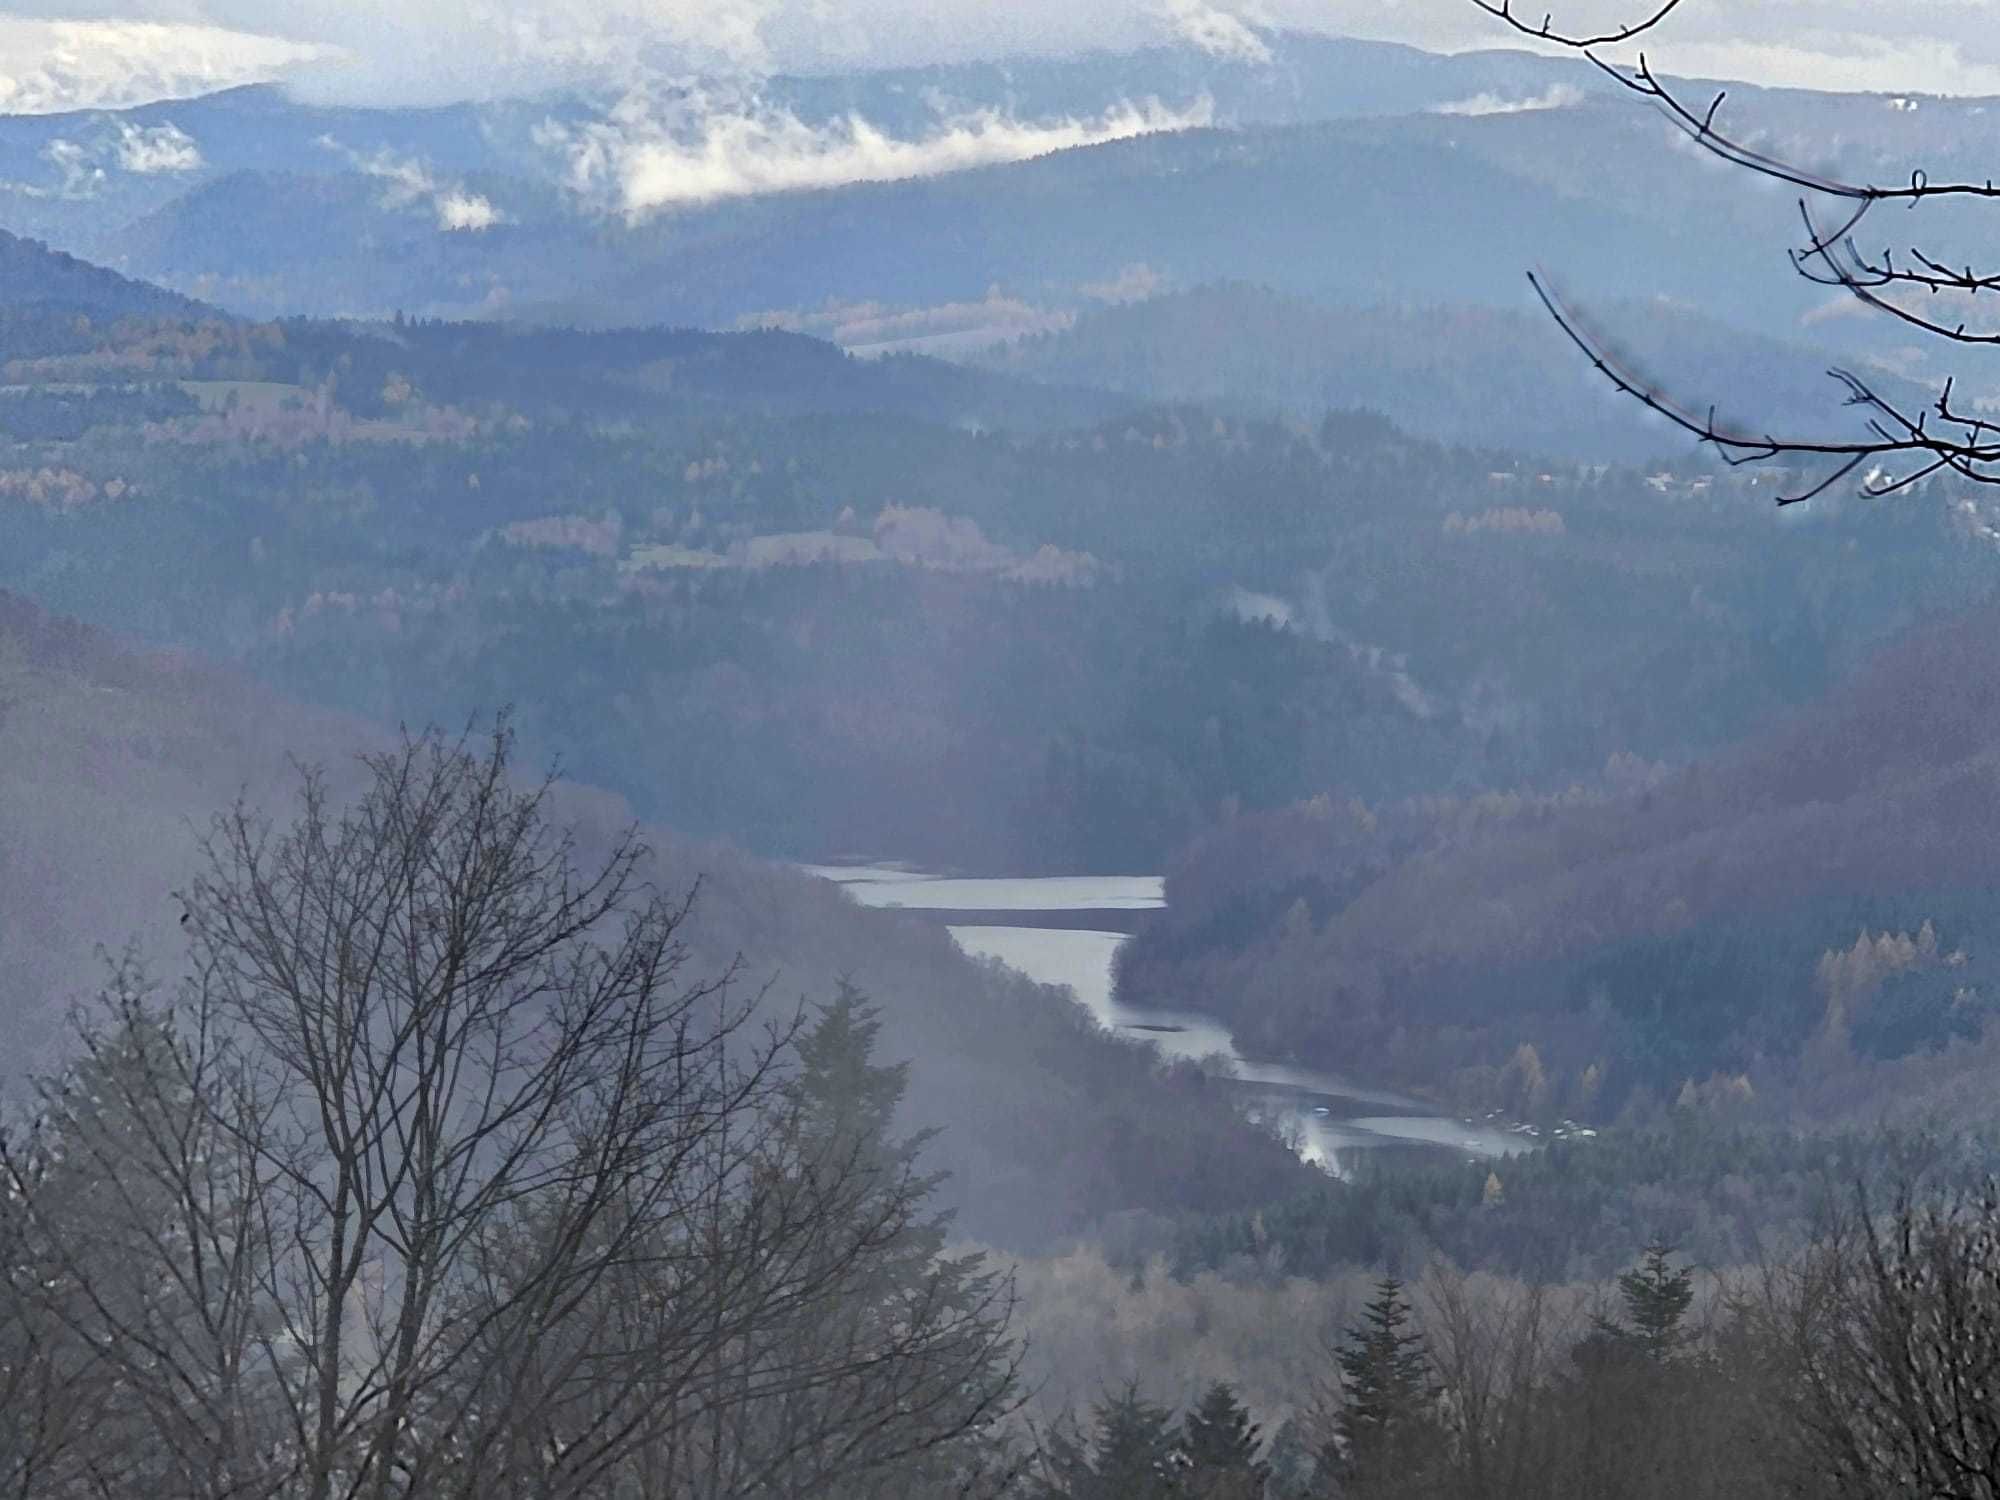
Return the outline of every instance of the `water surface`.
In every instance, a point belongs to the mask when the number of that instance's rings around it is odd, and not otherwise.
[[[1113,959],[1128,932],[1090,928],[1088,913],[1124,914],[1164,907],[1162,877],[952,878],[890,865],[808,866],[810,872],[836,881],[861,905],[934,913],[960,947],[973,956],[997,960],[1041,983],[1067,987],[1101,1026],[1149,1042],[1168,1058],[1202,1061],[1236,1080],[1252,1113],[1298,1144],[1302,1157],[1337,1172],[1353,1164],[1355,1152],[1391,1147],[1425,1147],[1495,1159],[1533,1148],[1523,1133],[1431,1114],[1423,1104],[1391,1091],[1371,1088],[1331,1073],[1243,1057],[1228,1030],[1211,1016],[1123,1004],[1114,994]],[[975,922],[952,921],[954,914],[978,914]]]

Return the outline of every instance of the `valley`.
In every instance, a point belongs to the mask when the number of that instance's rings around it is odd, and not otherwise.
[[[1165,906],[1158,877],[1047,877],[1039,879],[934,878],[895,865],[814,866],[810,872],[832,880],[862,906],[912,911],[943,921],[956,943],[974,958],[993,960],[1039,983],[1067,988],[1100,1028],[1151,1044],[1168,1063],[1192,1063],[1232,1086],[1253,1119],[1292,1144],[1302,1159],[1338,1176],[1352,1169],[1360,1153],[1426,1147],[1471,1159],[1503,1158],[1531,1148],[1532,1136],[1493,1125],[1426,1115],[1420,1102],[1335,1075],[1242,1057],[1229,1034],[1207,1015],[1121,1003],[1114,991],[1114,958],[1129,933],[1097,930]]]
[[[1992,1391],[1951,1383],[2000,1359],[2000,664],[2000,397],[1981,275],[1993,111],[1969,32],[1933,16],[1892,47],[1876,10],[1793,35],[1692,0],[1588,43],[1478,0],[1458,51],[1388,6],[1355,38],[1240,0],[954,13],[955,0],[478,10],[421,0],[365,18],[304,6],[276,39],[195,0],[173,19],[0,18],[0,114],[0,1436],[0,1488],[29,1500],[514,1500],[1814,1500],[1957,1492],[1899,1391],[1947,1387],[1968,1431],[2000,1433]],[[1688,25],[1728,88],[1606,61]],[[1769,86],[1756,75],[1839,45],[1871,91]]]

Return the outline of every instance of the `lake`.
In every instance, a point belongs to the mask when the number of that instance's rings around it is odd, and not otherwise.
[[[1302,1157],[1340,1175],[1353,1167],[1360,1152],[1394,1149],[1461,1154],[1469,1158],[1500,1158],[1534,1148],[1527,1130],[1434,1115],[1419,1101],[1333,1074],[1243,1057],[1228,1030],[1210,1016],[1125,1005],[1114,995],[1113,956],[1149,911],[1164,908],[1164,881],[1158,876],[1017,878],[949,878],[889,865],[815,865],[808,872],[839,883],[850,897],[864,906],[905,910],[935,917],[968,954],[1001,962],[1042,983],[1067,987],[1103,1028],[1148,1042],[1168,1058],[1203,1061],[1236,1080],[1252,1114],[1295,1142]]]

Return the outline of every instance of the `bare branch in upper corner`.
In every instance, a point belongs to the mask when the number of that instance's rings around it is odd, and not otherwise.
[[[1815,498],[1874,460],[1864,479],[1864,493],[1882,497],[1904,490],[1935,473],[1948,470],[1979,484],[2000,484],[2000,428],[1954,407],[1950,381],[1930,408],[1913,416],[1882,396],[1853,370],[1833,369],[1827,373],[1846,390],[1845,405],[1867,410],[1870,438],[1840,441],[1760,434],[1721,423],[1712,407],[1702,414],[1693,411],[1619,358],[1549,286],[1542,274],[1530,273],[1529,279],[1540,301],[1567,337],[1617,389],[1716,451],[1733,468],[1785,459],[1824,460],[1832,469],[1805,490],[1780,495],[1778,504],[1788,505]],[[1943,431],[1929,425],[1934,413]]]
[[[1863,306],[1946,343],[2000,348],[2000,322],[1980,323],[1964,305],[1982,293],[2000,292],[2000,275],[1920,249],[1864,251],[1858,234],[1871,212],[1886,202],[1914,208],[1937,198],[1989,203],[2000,198],[1993,178],[1937,181],[1921,168],[1896,183],[1856,181],[1804,166],[1718,128],[1726,90],[1698,104],[1656,73],[1643,52],[1631,66],[1612,63],[1598,53],[1649,32],[1679,8],[1679,0],[1669,0],[1640,21],[1594,34],[1563,32],[1546,13],[1538,24],[1514,13],[1512,0],[1471,0],[1478,8],[1525,35],[1580,51],[1605,78],[1657,108],[1676,129],[1718,161],[1796,189],[1805,242],[1787,253],[1793,269],[1812,284],[1842,289]],[[1621,362],[1539,275],[1530,274],[1536,293],[1564,334],[1613,385],[1736,465],[1795,459],[1828,465],[1828,472],[1801,492],[1785,494],[1780,504],[1812,498],[1859,471],[1864,492],[1881,497],[1905,490],[1936,474],[1949,473],[1982,485],[2000,483],[2000,427],[1954,401],[1954,382],[1948,379],[1936,399],[1916,411],[1898,405],[1851,368],[1827,371],[1845,392],[1844,404],[1864,414],[1867,435],[1850,441],[1795,438],[1732,428],[1678,399]],[[1819,198],[1842,206],[1823,216],[1814,209]]]
[[[1679,7],[1681,0],[1667,0],[1645,19],[1598,34],[1566,34],[1555,29],[1553,13],[1545,12],[1539,24],[1526,20],[1515,14],[1510,0],[1471,0],[1477,7],[1525,35],[1536,39],[1579,50],[1621,44],[1650,31]]]

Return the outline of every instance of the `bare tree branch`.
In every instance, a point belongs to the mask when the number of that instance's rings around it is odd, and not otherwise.
[[[801,1091],[802,1009],[777,1013],[730,968],[705,981],[683,978],[692,894],[672,900],[648,886],[645,849],[630,830],[590,865],[546,814],[550,785],[516,787],[504,719],[481,750],[428,733],[365,761],[369,785],[351,805],[336,805],[323,775],[302,769],[295,819],[283,831],[242,805],[216,819],[203,872],[184,894],[195,969],[167,1008],[121,977],[102,1016],[79,1028],[82,1071],[48,1086],[36,1149],[0,1140],[8,1203],[0,1233],[22,1236],[12,1312],[75,1366],[79,1410],[101,1389],[123,1449],[158,1456],[131,1473],[89,1466],[106,1448],[50,1426],[17,1466],[42,1474],[71,1451],[100,1490],[235,1500],[575,1500],[614,1492],[688,1500],[833,1493],[833,1486],[966,1459],[1016,1398],[1011,1283],[945,1251],[915,1146],[842,1125]],[[71,1365],[12,1360],[0,1316],[0,1395],[15,1368],[53,1419]]]
[[[1526,36],[1570,48],[1581,50],[1620,44],[1635,38],[1657,26],[1679,7],[1681,0],[1664,0],[1657,10],[1643,20],[1596,34],[1582,33],[1568,34],[1555,30],[1553,13],[1545,11],[1539,24],[1531,22],[1514,13],[1511,0],[1471,0],[1475,6]]]
[[[1514,14],[1509,0],[1471,0],[1475,6],[1519,31],[1582,53],[1608,80],[1653,106],[1687,138],[1727,165],[1798,189],[1805,243],[1787,253],[1795,271],[1810,282],[1842,290],[1867,307],[1948,344],[2000,347],[2000,330],[1981,330],[1966,318],[1922,312],[1910,299],[1967,298],[2000,290],[2000,274],[1950,264],[1918,248],[1869,256],[1857,237],[1869,214],[1884,203],[1912,207],[1943,199],[1990,202],[2000,197],[1993,180],[1935,180],[1918,168],[1902,184],[1861,182],[1810,169],[1759,149],[1717,127],[1726,90],[1696,106],[1656,72],[1643,51],[1629,68],[1600,57],[1600,50],[1642,37],[1678,8],[1679,0],[1628,26],[1592,34],[1561,31],[1547,15],[1537,27]],[[1544,275],[1530,275],[1538,296],[1564,333],[1615,386],[1736,465],[1823,460],[1820,478],[1780,495],[1780,505],[1814,498],[1860,472],[1863,492],[1880,498],[1906,491],[1934,475],[1949,474],[1982,485],[2000,481],[2000,428],[1954,405],[1952,380],[1926,409],[1911,412],[1888,400],[1863,374],[1840,367],[1828,372],[1865,419],[1867,438],[1844,442],[1735,429],[1691,408],[1613,357],[1607,344],[1553,294]],[[1825,227],[1812,207],[1817,198],[1847,206]]]

